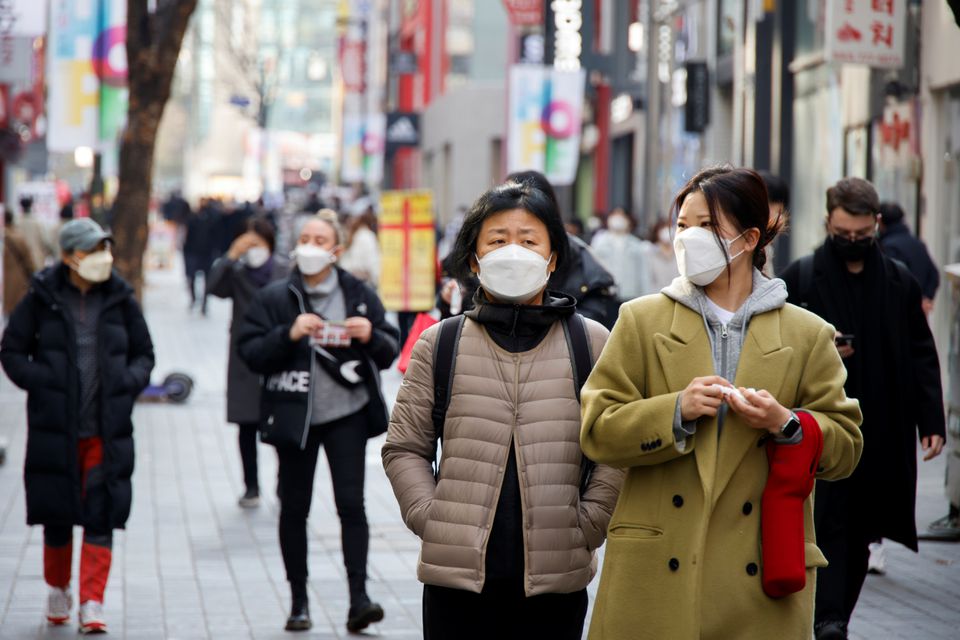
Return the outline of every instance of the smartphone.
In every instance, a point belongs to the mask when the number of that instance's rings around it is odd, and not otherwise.
[[[851,347],[853,346],[854,334],[841,334],[835,337],[835,342],[836,346],[844,346]]]

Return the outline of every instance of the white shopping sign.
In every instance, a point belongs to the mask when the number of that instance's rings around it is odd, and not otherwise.
[[[906,32],[906,10],[907,0],[828,0],[826,28],[826,56],[828,60],[843,63],[861,64],[876,68],[896,69],[903,67]]]

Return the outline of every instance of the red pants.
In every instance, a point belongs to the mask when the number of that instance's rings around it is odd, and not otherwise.
[[[84,528],[84,538],[81,551],[80,568],[80,602],[95,601],[102,602],[112,559],[112,532],[108,526],[86,524]],[[101,438],[95,437],[78,440],[78,462],[81,474],[81,491],[84,523],[104,522],[106,518],[106,490],[104,482],[102,465],[103,455]],[[72,526],[46,525],[44,529],[44,577],[48,585],[68,589],[71,579],[72,549]]]

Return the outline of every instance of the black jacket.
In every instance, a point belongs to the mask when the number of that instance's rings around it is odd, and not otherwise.
[[[921,292],[917,282],[902,264],[883,255],[875,245],[868,254],[859,287],[855,288],[844,264],[825,243],[813,255],[792,263],[782,275],[788,289],[788,301],[816,313],[842,333],[854,334],[854,355],[844,361],[849,374],[845,386],[847,396],[859,399],[863,416],[864,455],[849,479],[832,482],[818,482],[816,507],[818,528],[823,517],[857,526],[871,539],[889,538],[917,550],[915,518],[917,436],[945,435],[945,426],[939,363],[933,338],[921,305]],[[804,260],[810,282],[804,282]]]
[[[230,351],[228,359],[227,382],[227,422],[239,424],[256,424],[260,418],[260,376],[245,365],[238,353],[238,331],[252,299],[261,286],[252,279],[247,268],[242,262],[232,260],[225,256],[213,264],[206,283],[207,292],[218,297],[232,299],[232,318],[230,330]],[[287,265],[280,264],[275,255],[271,280],[285,280],[288,273]]]
[[[287,280],[272,283],[261,289],[254,297],[239,329],[237,343],[240,356],[251,370],[262,375],[260,424],[263,442],[281,446],[297,445],[303,448],[309,427],[313,374],[319,365],[306,337],[295,343],[288,338],[290,329],[298,314],[312,312],[299,271],[295,269]],[[347,317],[364,316],[372,322],[373,330],[371,340],[365,346],[354,340],[354,347],[362,356],[359,372],[365,380],[370,398],[365,410],[369,438],[386,432],[388,422],[388,410],[380,389],[379,371],[390,366],[398,354],[399,331],[386,321],[384,308],[376,293],[361,281],[343,270],[336,268],[346,307]]]
[[[0,344],[0,359],[9,379],[28,392],[27,405],[28,433],[24,476],[28,524],[82,525],[81,486],[77,455],[77,433],[80,387],[76,362],[77,348],[73,322],[62,298],[63,291],[69,286],[67,266],[61,265],[45,269],[34,277],[29,292],[13,312]],[[115,273],[108,280],[86,295],[102,295],[104,300],[98,326],[98,342],[101,394],[100,435],[103,441],[103,466],[109,502],[106,510],[109,528],[123,528],[131,507],[131,478],[134,466],[133,426],[131,416],[135,399],[147,385],[154,363],[153,346],[145,320],[129,286]]]
[[[880,238],[881,245],[885,254],[904,263],[919,283],[924,298],[933,299],[939,286],[940,279],[939,272],[922,241],[912,235],[907,227],[902,222],[887,226]]]

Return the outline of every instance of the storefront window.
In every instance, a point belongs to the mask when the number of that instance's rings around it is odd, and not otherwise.
[[[800,0],[795,3],[796,35],[796,57],[801,57],[823,51],[825,43],[826,0]]]

